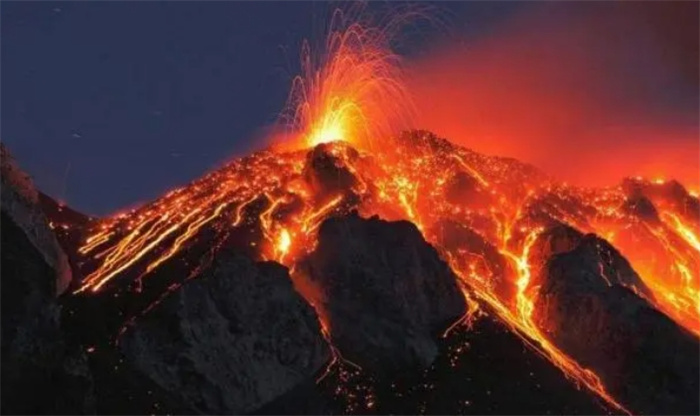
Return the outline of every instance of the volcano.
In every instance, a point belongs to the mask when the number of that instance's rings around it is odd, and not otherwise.
[[[279,134],[268,147],[231,162],[140,207],[101,218],[86,216],[40,192],[2,146],[2,412],[28,414],[617,414],[700,414],[700,201],[679,182],[638,177],[622,178],[616,186],[596,188],[569,185],[517,159],[481,154],[411,125],[416,114],[399,56],[392,51],[392,39],[405,21],[421,12],[410,8],[376,24],[358,14],[335,11],[321,49],[307,42],[302,47],[300,75],[294,79]],[[468,143],[471,137],[450,137],[458,143]]]
[[[482,155],[425,131],[415,130],[398,135],[369,150],[340,140],[297,150],[270,148],[233,161],[195,181],[138,208],[102,219],[85,216],[38,192],[3,148],[2,240],[3,290],[3,385],[12,388],[2,396],[3,411],[13,413],[312,413],[664,414],[699,413],[700,256],[700,204],[679,182],[628,178],[611,188],[583,188],[567,185],[516,159]]]

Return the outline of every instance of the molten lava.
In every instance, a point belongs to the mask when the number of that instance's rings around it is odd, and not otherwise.
[[[148,205],[96,223],[79,252],[95,266],[86,266],[87,275],[77,292],[97,292],[119,279],[147,279],[161,267],[196,244],[205,232],[224,236],[246,227],[258,230],[262,239],[249,241],[260,258],[278,261],[294,270],[295,264],[314,248],[316,231],[323,219],[355,209],[364,216],[377,215],[387,219],[407,219],[416,224],[430,242],[437,247],[459,277],[470,310],[462,323],[476,318],[476,312],[496,315],[572,380],[588,388],[620,412],[626,409],[609,394],[600,378],[558,349],[532,320],[538,305],[529,252],[543,229],[559,222],[606,238],[626,256],[654,296],[649,301],[688,330],[700,335],[700,218],[697,199],[678,185],[631,178],[619,186],[601,189],[578,188],[558,183],[530,166],[511,159],[480,155],[423,131],[391,136],[410,113],[410,101],[402,83],[397,58],[391,53],[385,31],[351,23],[342,32],[331,31],[323,58],[313,60],[308,45],[304,46],[303,75],[295,80],[291,97],[293,126],[301,139],[292,150],[265,150],[232,162],[185,187],[172,191]],[[507,262],[502,266],[466,245],[448,244],[438,225],[446,221],[462,225]],[[391,145],[376,146],[374,141],[380,139]],[[643,294],[646,288],[632,288]]]

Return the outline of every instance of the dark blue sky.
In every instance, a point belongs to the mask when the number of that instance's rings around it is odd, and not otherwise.
[[[88,213],[105,214],[131,204],[148,201],[170,188],[188,182],[227,159],[246,153],[259,144],[260,129],[274,122],[287,97],[290,81],[297,71],[300,41],[317,33],[329,10],[329,4],[302,2],[23,2],[2,2],[2,139],[40,189]],[[439,6],[447,14],[453,29],[465,26],[475,33],[519,6],[512,4],[443,3]]]
[[[1,138],[41,190],[85,212],[100,215],[152,199],[171,188],[191,181],[218,164],[260,146],[261,130],[273,123],[285,104],[291,79],[298,71],[301,40],[320,34],[331,7],[324,2],[92,2],[3,2],[1,11],[2,83]],[[532,4],[509,2],[446,2],[435,4],[447,23],[439,28],[428,28],[412,34],[401,53],[420,53],[441,37],[479,38],[489,36],[496,24]],[[387,5],[372,3],[371,8]]]

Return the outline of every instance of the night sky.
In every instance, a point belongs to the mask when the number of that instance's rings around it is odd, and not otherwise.
[[[299,69],[298,55],[302,39],[318,35],[331,7],[325,3],[291,2],[46,2],[2,3],[2,139],[23,168],[32,175],[39,189],[86,213],[101,215],[150,200],[175,186],[185,184],[225,161],[260,147],[265,128],[273,123],[285,104],[291,79]],[[403,54],[418,55],[446,37],[469,39],[489,36],[494,25],[533,5],[520,3],[453,2],[436,4],[446,23],[442,28],[423,30],[404,45]]]

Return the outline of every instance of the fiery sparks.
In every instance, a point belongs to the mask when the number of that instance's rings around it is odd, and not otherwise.
[[[301,56],[302,72],[293,81],[285,119],[301,140],[300,147],[310,147],[335,141],[347,141],[357,148],[372,148],[376,140],[389,137],[400,130],[408,127],[413,108],[410,96],[404,85],[400,56],[392,52],[390,41],[406,15],[399,15],[390,22],[379,27],[373,26],[351,13],[335,10],[329,25],[329,33],[323,46],[314,51],[309,41],[304,43]]]

